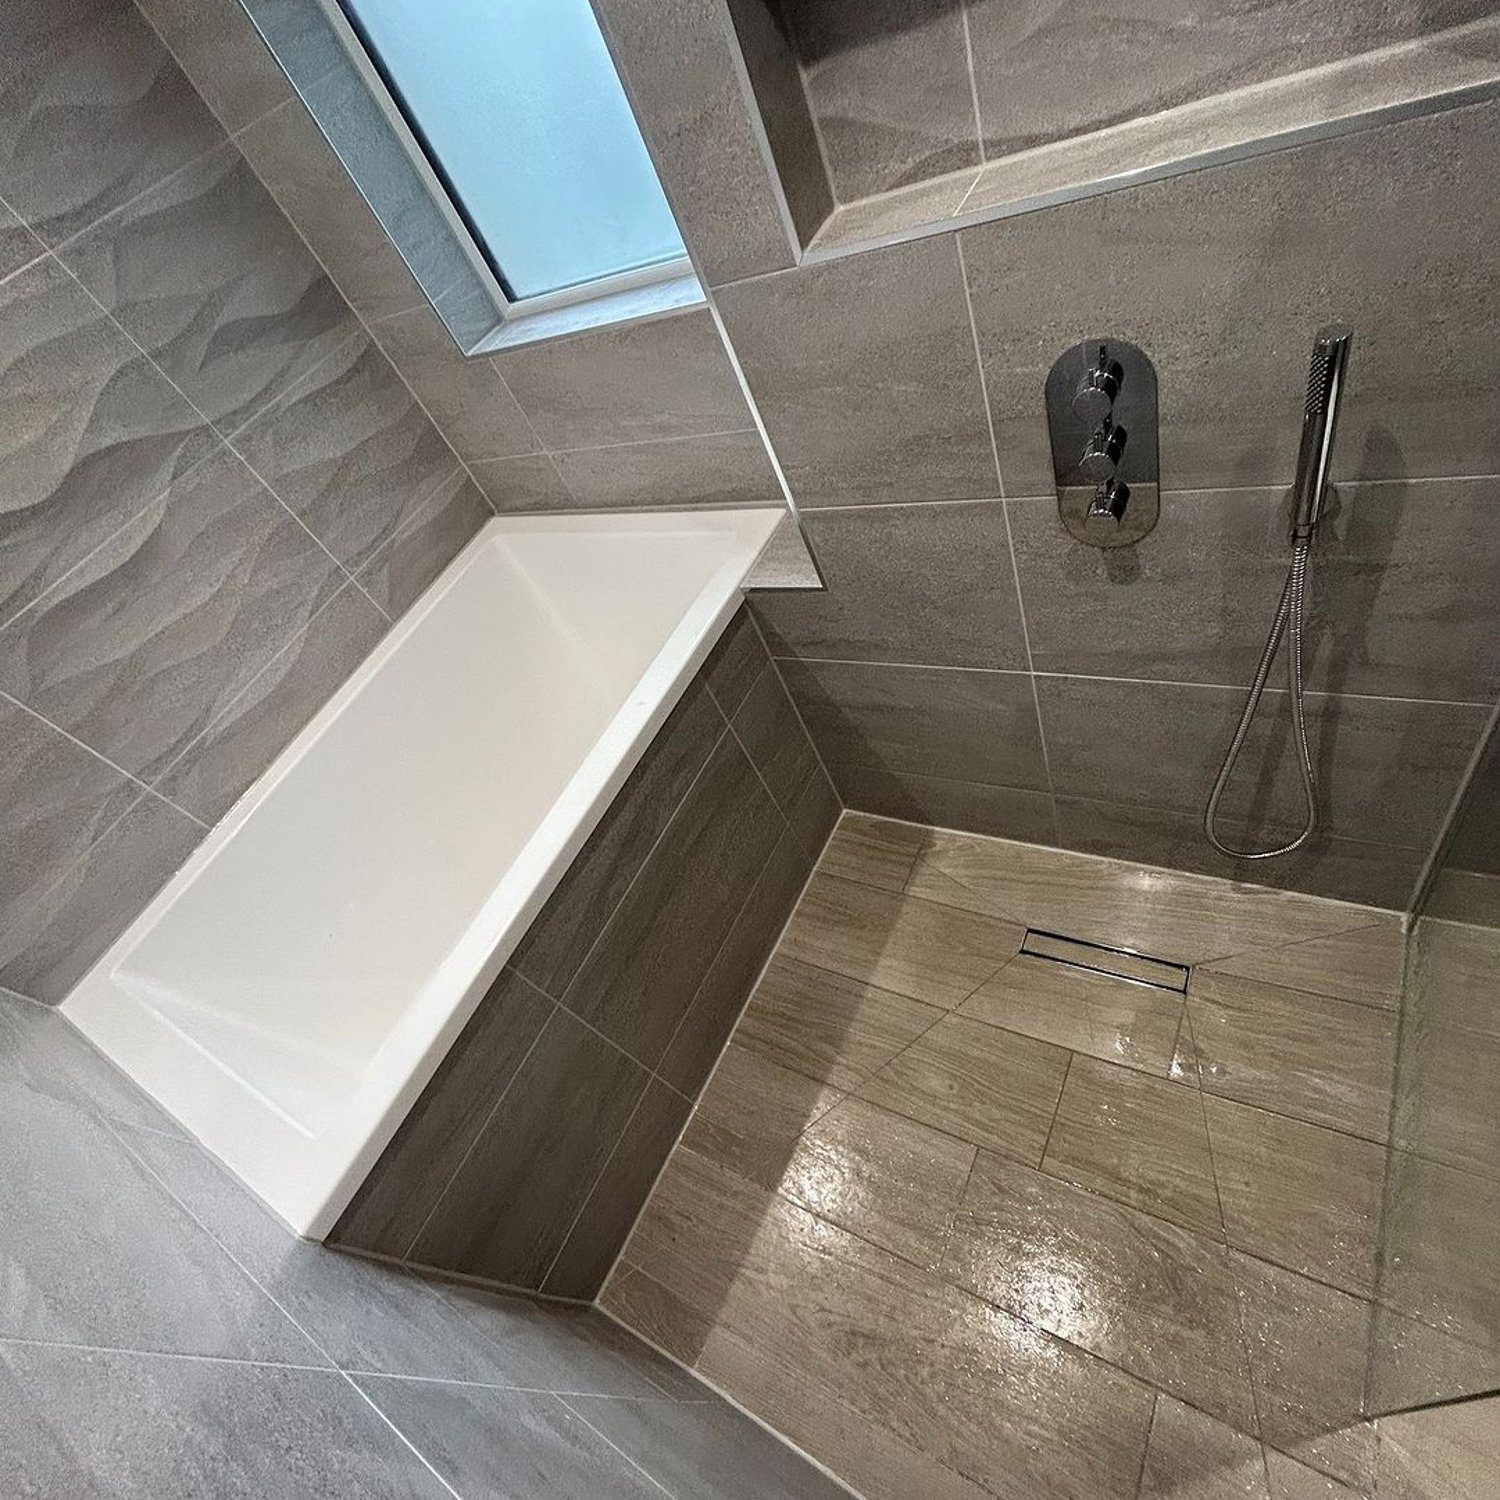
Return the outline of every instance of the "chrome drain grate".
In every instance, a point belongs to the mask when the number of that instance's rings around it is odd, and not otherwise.
[[[1141,954],[1130,949],[1102,944],[1029,927],[1020,949],[1021,954],[1082,969],[1107,976],[1178,993],[1186,993],[1190,971],[1187,966]]]

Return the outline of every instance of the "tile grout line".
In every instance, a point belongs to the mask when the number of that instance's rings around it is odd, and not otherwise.
[[[1151,687],[1233,693],[1243,698],[1244,685],[1144,677],[1125,677],[1079,672],[1068,672],[930,662],[846,657],[825,657],[796,654],[776,654],[772,660],[830,665],[886,668],[899,671],[921,671],[982,674],[1000,676],[1030,675],[1037,678],[1112,683],[1128,686]],[[1323,699],[1351,699],[1370,702],[1407,704],[1428,707],[1445,707],[1492,711],[1495,705],[1488,701],[1436,698],[1419,698],[1343,691],[1309,690],[1307,697]],[[1275,698],[1287,697],[1286,688],[1267,688],[1267,694]],[[1010,504],[991,501],[986,504]]]
[[[555,1019],[557,1002],[544,992],[539,990],[552,1004],[554,1009],[548,1014],[495,1101],[471,1137],[467,1147],[439,1191],[434,1196],[432,1204],[399,1258],[401,1262],[412,1262],[412,1253],[426,1231],[442,1202],[477,1147],[478,1143]],[[528,979],[527,983],[532,989],[537,989]]]
[[[564,1396],[556,1394],[555,1399],[569,1412],[646,1479],[654,1487],[670,1500],[679,1500],[676,1496],[663,1485],[642,1465],[598,1428]]]
[[[1055,1102],[1049,1126],[1035,1170],[1044,1175],[1052,1176],[1044,1171],[1044,1164],[1049,1150],[1074,1060],[1079,1054],[1068,1048],[1068,1056],[1057,1098]],[[1096,1194],[1101,1197],[1108,1197],[1104,1194]]]
[[[806,719],[787,683],[776,656],[772,653],[749,599],[742,590],[743,606],[746,612],[746,619],[777,678],[782,695],[791,708],[822,772],[833,791],[840,808],[840,818],[845,809],[842,797],[820,749],[807,724]],[[795,511],[792,518],[797,521]]]
[[[644,1083],[638,1097],[609,1151],[589,1184],[576,1212],[558,1240],[558,1247],[538,1281],[539,1289],[545,1288],[600,1187],[642,1108],[653,1081],[660,1081],[652,1072]]]
[[[1142,1446],[1141,1458],[1134,1491],[1135,1500],[1144,1500],[1144,1484],[1150,1455],[1151,1445],[1155,1435],[1156,1424],[1162,1393],[1159,1388],[1153,1387],[1151,1411],[1147,1422],[1146,1439]]]
[[[444,493],[456,477],[467,472],[460,462],[445,472],[416,507],[378,548],[350,574],[350,580],[392,627],[406,613],[404,609],[394,615],[377,601],[364,582],[364,576],[394,553],[397,547],[440,512]],[[462,492],[462,484],[453,497]],[[466,482],[474,483],[471,477]]]
[[[1003,503],[1003,518],[1027,661],[1029,680],[1032,694],[1044,771],[1046,777],[1048,794],[1051,801],[1052,831],[1061,847],[1061,828],[1057,807],[1055,783],[1051,766],[1044,718],[1032,652],[1008,503]]]
[[[125,811],[130,811],[147,795],[167,804],[207,832],[211,830],[211,826],[157,791],[155,787],[139,776],[128,771],[60,725],[56,724],[39,711],[4,690],[0,690],[0,702],[6,702],[68,741],[139,788],[142,796],[135,799]],[[92,840],[84,851],[85,855],[120,820],[115,818],[97,839]]]
[[[457,1500],[464,1500],[462,1497],[395,1422],[348,1372],[340,1370],[341,1376],[347,1383],[423,1466],[427,1469],[444,1489]]]
[[[960,0],[960,14],[964,45],[966,65],[974,120],[976,148],[981,168],[987,163],[987,156],[978,90],[976,65],[971,32],[970,7],[969,0]]]
[[[316,624],[352,589],[367,600],[390,625],[389,618],[352,577],[332,592],[327,600],[319,606],[293,637],[271,657],[187,745],[165,765],[152,784],[153,791],[195,752],[205,748],[209,740],[224,724],[228,723],[236,708],[254,689],[257,683],[300,643],[305,642]],[[216,825],[204,824],[209,831]]]

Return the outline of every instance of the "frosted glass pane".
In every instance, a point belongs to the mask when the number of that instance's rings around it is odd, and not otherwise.
[[[588,0],[342,0],[391,85],[409,121],[427,146],[513,299],[525,298],[681,258],[683,245]]]

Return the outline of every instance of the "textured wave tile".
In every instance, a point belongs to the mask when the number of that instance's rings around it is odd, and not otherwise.
[[[146,794],[12,924],[7,926],[0,941],[0,985],[47,1003],[57,1004],[191,852],[206,832],[203,826],[154,795]]]
[[[397,619],[436,578],[445,566],[494,514],[466,472],[459,469],[440,484],[436,494],[370,558],[357,575],[357,581],[389,618]]]
[[[314,614],[343,578],[335,562],[234,456],[223,450],[154,503],[27,613],[0,633],[0,686],[131,773],[150,779],[192,742]]]
[[[156,784],[163,796],[210,824],[222,816],[363,660],[387,629],[388,621],[363,592],[350,583],[315,617],[309,626],[284,648],[177,759]]]
[[[232,443],[254,470],[346,567],[355,571],[427,503],[439,482],[457,469],[455,456],[369,335],[358,334],[239,433]]]
[[[131,5],[80,3],[76,0],[10,0],[6,7],[4,60],[0,67],[0,192],[49,244],[56,245],[222,142],[223,132],[156,36]]]
[[[353,314],[235,147],[230,143],[124,207],[58,252],[66,264],[160,365],[194,405],[226,434],[234,430],[358,331]]]
[[[6,854],[0,865],[0,932],[12,932],[25,911],[62,876],[140,795],[140,788],[99,758],[14,704],[0,697],[0,741],[6,748],[0,760],[0,839]]]
[[[0,286],[0,621],[22,609],[156,497],[210,446],[201,419],[55,261],[35,265]]]

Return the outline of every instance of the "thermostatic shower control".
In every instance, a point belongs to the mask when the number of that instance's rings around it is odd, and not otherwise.
[[[1154,528],[1159,514],[1156,372],[1147,354],[1126,340],[1105,337],[1083,340],[1060,355],[1047,378],[1045,396],[1061,523],[1077,540],[1100,547],[1118,547],[1137,542]]]

